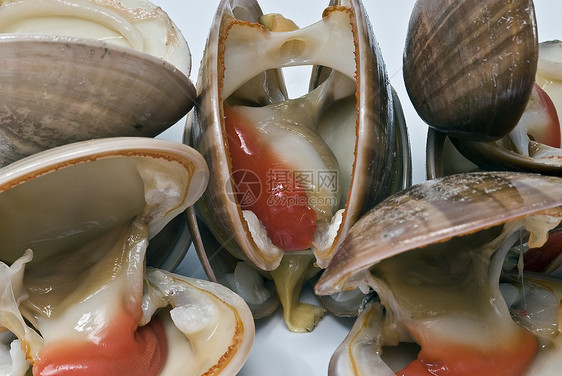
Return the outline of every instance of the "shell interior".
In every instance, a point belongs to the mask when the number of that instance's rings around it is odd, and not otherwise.
[[[147,367],[159,367],[151,374],[176,375],[179,369],[193,375],[222,371],[236,373],[249,353],[254,331],[252,316],[242,299],[221,286],[174,275],[157,269],[145,269],[145,253],[150,240],[170,221],[200,197],[207,184],[208,170],[203,158],[190,147],[169,141],[141,138],[112,138],[70,144],[39,153],[14,163],[0,170],[0,205],[3,211],[1,236],[5,239],[1,254],[3,296],[1,303],[6,314],[0,320],[0,326],[14,333],[36,372],[51,366],[89,362],[82,354],[99,354],[98,343],[107,348],[107,373],[126,352],[136,367],[151,358]],[[141,348],[124,345],[123,338],[137,338],[140,344],[150,330],[155,330],[157,346],[149,347],[150,354]],[[213,334],[218,324],[221,328],[217,334]]]

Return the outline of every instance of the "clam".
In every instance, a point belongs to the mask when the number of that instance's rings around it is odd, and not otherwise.
[[[106,375],[173,375],[236,374],[248,355],[254,332],[253,319],[249,309],[242,299],[221,285],[189,278],[158,269],[145,267],[145,254],[149,243],[167,223],[199,198],[207,184],[208,170],[204,160],[195,150],[183,144],[148,138],[125,138],[118,137],[73,143],[38,153],[0,169],[1,239],[0,261],[1,297],[0,331],[9,331],[1,340],[0,369],[9,369],[8,375],[24,375],[31,364],[34,375],[68,374],[81,371]]]
[[[212,171],[208,189],[195,206],[204,233],[195,244],[211,279],[225,279],[224,270],[231,274],[235,265],[254,275],[247,281],[254,300],[256,317],[269,314],[275,303],[263,278],[272,278],[284,306],[285,320],[291,331],[311,331],[324,310],[299,303],[298,298],[302,284],[328,264],[340,239],[361,214],[391,193],[408,185],[410,177],[408,139],[397,97],[393,95],[381,56],[362,4],[355,0],[333,1],[324,12],[321,20],[304,28],[278,14],[263,15],[257,2],[224,0],[219,5],[208,39],[197,85],[200,101],[187,125],[186,141],[200,151]],[[291,98],[284,87],[282,67],[313,65],[309,92],[299,98]],[[227,264],[217,259],[226,249],[232,259]],[[191,221],[192,232],[198,233],[196,216],[192,211]],[[267,306],[266,312],[257,309]]]
[[[544,246],[562,235],[562,178],[513,172],[475,172],[453,175],[424,182],[392,196],[374,208],[353,226],[315,287],[316,294],[329,294],[355,288],[375,292],[375,298],[364,307],[352,330],[331,359],[330,375],[355,375],[366,374],[389,375],[432,374],[453,375],[497,374],[508,375],[553,375],[559,372],[562,339],[559,320],[561,283],[559,269],[561,262],[555,242],[548,252]],[[549,257],[539,274],[527,271],[526,258],[537,251]],[[402,364],[390,365],[397,360]]]
[[[487,170],[496,169],[533,172],[562,176],[562,144],[560,116],[562,105],[562,65],[560,61],[562,46],[558,40],[540,43],[539,48],[538,68],[535,78],[535,82],[530,99],[527,103],[523,114],[516,126],[509,134],[497,141],[491,142],[479,142],[451,136],[450,140],[454,147],[451,151],[459,153],[481,169]],[[428,137],[432,139],[439,139],[435,134],[430,133]]]
[[[120,136],[136,136],[153,137],[177,122],[192,108],[195,98],[195,89],[189,78],[191,59],[189,48],[184,38],[163,10],[144,0],[126,2],[78,0],[67,1],[49,0],[14,0],[0,3],[0,56],[3,62],[0,80],[0,167],[25,156],[63,144],[94,138]]]
[[[403,73],[406,87],[411,100],[420,117],[431,127],[456,138],[484,141],[497,140],[511,131],[517,123],[531,94],[537,67],[537,30],[533,2],[529,0],[502,1],[450,0],[442,1],[418,0],[414,7],[408,28],[404,57]]]

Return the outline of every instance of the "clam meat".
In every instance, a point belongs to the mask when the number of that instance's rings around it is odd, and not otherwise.
[[[183,144],[147,138],[121,138],[117,137],[69,144],[30,156],[0,169],[0,205],[2,212],[0,236],[3,240],[0,252],[0,307],[0,330],[4,333],[1,339],[0,369],[7,369],[10,375],[47,375],[179,375],[236,374],[248,355],[253,340],[254,326],[250,310],[242,299],[223,286],[182,276],[145,266],[145,254],[150,240],[170,221],[200,197],[207,184],[208,170],[203,158],[193,149]]]
[[[197,85],[200,101],[188,123],[186,140],[203,154],[212,172],[208,189],[196,205],[197,216],[208,233],[196,247],[207,266],[207,275],[222,274],[210,264],[226,250],[236,259],[246,262],[257,277],[272,278],[283,303],[286,323],[294,331],[312,330],[323,309],[300,304],[298,300],[302,283],[326,266],[341,238],[362,213],[389,194],[402,188],[409,183],[409,154],[407,136],[398,100],[390,86],[381,56],[362,4],[355,0],[333,1],[325,10],[320,21],[303,28],[279,14],[264,14],[254,0],[238,1],[225,0],[220,3],[207,43]],[[309,92],[294,99],[287,92],[283,79],[283,69],[291,66],[312,66]],[[191,226],[196,233],[196,216],[192,215]],[[202,241],[210,236],[216,241]]]
[[[328,294],[357,287],[374,293],[372,300],[364,307],[351,332],[331,358],[330,375],[417,375],[421,374],[460,375],[556,375],[561,367],[560,302],[562,287],[559,269],[561,262],[559,240],[562,233],[562,182],[560,178],[533,174],[504,172],[476,172],[448,176],[422,183],[388,198],[359,220],[350,231],[315,287],[317,294]],[[526,265],[527,254],[537,253],[546,256],[542,267],[532,271]]]

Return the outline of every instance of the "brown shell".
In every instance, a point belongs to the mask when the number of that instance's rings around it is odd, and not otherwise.
[[[404,55],[404,80],[410,98],[420,117],[432,127],[450,135],[483,141],[497,139],[506,134],[514,127],[522,114],[531,92],[537,67],[538,53],[537,28],[532,0],[501,1],[455,0],[436,1],[418,0],[414,8],[409,24]]]
[[[372,210],[355,224],[339,248],[336,254],[316,285],[316,292],[321,295],[331,294],[346,287],[350,282],[363,278],[361,273],[382,260],[407,251],[447,240],[453,237],[468,234],[530,215],[542,212],[562,217],[562,178],[531,174],[504,172],[476,172],[448,176],[443,178],[427,181],[388,198]]]
[[[461,138],[449,137],[434,129],[429,128],[427,142],[427,172],[430,179],[451,171],[468,171],[477,167],[483,170],[503,170],[529,172],[558,176],[562,176],[562,149],[542,144],[532,139],[529,140],[528,153],[523,154],[518,151],[509,135],[495,142],[481,142]],[[553,48],[562,50],[562,41],[553,40],[540,43],[539,48],[538,68],[536,74],[536,84],[546,91],[553,101],[558,113],[562,110],[562,103],[556,95],[556,87],[559,87],[562,77],[562,64],[549,59],[548,49]],[[525,126],[524,121],[517,126]],[[471,167],[470,163],[476,165]]]
[[[562,176],[562,159],[559,155],[556,159],[554,157],[546,161],[519,154],[493,142],[481,142],[455,139],[451,139],[452,143],[461,154],[484,170],[503,170],[531,172],[557,176]]]
[[[429,129],[427,137],[426,160],[427,177],[431,179],[456,172],[466,172],[479,170],[490,171],[513,171],[535,173],[556,176],[562,176],[562,161],[560,157],[551,156],[546,160],[520,154],[502,145],[498,142],[482,142],[466,140],[455,138],[450,138],[444,134],[433,129]],[[529,141],[533,144],[538,145],[535,141]]]
[[[170,63],[143,52],[99,41],[68,37],[43,35],[25,35],[13,34],[0,37],[0,56],[2,63],[0,76],[0,167],[24,157],[53,147],[94,138],[129,136],[154,137],[174,124],[189,112],[195,102],[195,88],[187,76]]]

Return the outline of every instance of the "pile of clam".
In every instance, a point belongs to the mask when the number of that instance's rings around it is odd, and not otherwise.
[[[254,321],[281,309],[288,330],[309,333],[326,314],[357,317],[345,341],[335,344],[329,375],[555,375],[562,365],[561,302],[562,177],[560,122],[562,42],[538,43],[533,1],[418,0],[411,16],[404,53],[404,78],[411,102],[430,128],[427,155],[429,180],[412,187],[409,139],[400,101],[392,86],[361,0],[331,0],[318,21],[303,28],[279,14],[264,14],[256,0],[220,0],[208,37],[196,87],[190,82],[191,56],[183,36],[165,12],[145,0],[13,0],[0,2],[0,89],[0,375],[236,375],[248,358],[254,338]],[[288,93],[283,71],[291,66],[312,66],[308,92],[295,98]],[[192,242],[209,281],[172,273]],[[187,115],[183,144],[153,138]],[[302,288],[311,283],[319,304],[300,302]],[[463,158],[462,167],[444,163]]]
[[[169,375],[236,374],[247,358],[254,338],[254,322],[249,308],[240,297],[221,285],[171,273],[187,249],[185,210],[197,200],[206,188],[210,171],[199,153],[185,144],[153,138],[185,116],[195,104],[195,88],[189,79],[191,58],[186,41],[165,12],[147,1],[3,1],[0,5],[0,54],[2,58],[0,97],[0,375]]]
[[[373,296],[365,299],[353,328],[331,358],[330,375],[556,375],[560,373],[562,344],[561,293],[562,180],[559,176],[562,158],[559,121],[555,109],[561,104],[556,76],[560,74],[559,42],[537,43],[537,28],[532,1],[492,1],[448,0],[440,1],[418,0],[411,15],[404,53],[404,79],[411,101],[421,118],[431,127],[427,144],[428,180],[389,197],[355,223],[315,286],[316,294],[323,295],[358,289]]]

